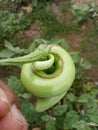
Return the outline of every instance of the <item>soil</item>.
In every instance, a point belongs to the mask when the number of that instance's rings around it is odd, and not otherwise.
[[[35,23],[31,23],[30,27],[26,30],[25,31],[21,31],[17,33],[16,32],[15,38],[18,39],[23,39],[27,41],[28,41],[29,44],[32,40],[32,38],[40,36],[41,32],[41,27]]]

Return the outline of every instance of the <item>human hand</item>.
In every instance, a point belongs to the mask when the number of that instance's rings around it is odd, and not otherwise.
[[[11,89],[3,82],[0,79],[0,130],[9,130],[7,129],[12,130],[26,130],[28,129],[28,125],[25,119],[21,113],[20,110],[19,105],[16,99],[15,95]]]

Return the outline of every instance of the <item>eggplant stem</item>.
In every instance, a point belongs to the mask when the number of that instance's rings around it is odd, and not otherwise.
[[[32,52],[29,54],[22,56],[13,58],[1,59],[0,60],[0,66],[17,65],[27,63],[32,62],[32,63],[36,61],[41,61],[49,59],[48,58],[49,46],[44,45],[40,45],[34,52]]]

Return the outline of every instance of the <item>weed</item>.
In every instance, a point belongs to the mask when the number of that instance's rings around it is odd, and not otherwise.
[[[97,5],[93,2],[88,2],[85,4],[80,4],[82,5],[74,4],[72,7],[72,12],[73,14],[76,18],[75,22],[78,23],[81,21],[86,20],[92,19],[96,21],[97,20],[95,20],[98,14],[98,9],[97,11],[98,6],[98,5]]]

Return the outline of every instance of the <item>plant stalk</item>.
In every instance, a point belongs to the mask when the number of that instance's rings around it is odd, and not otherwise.
[[[18,65],[31,62],[40,61],[47,60],[48,56],[49,47],[45,45],[41,45],[36,49],[38,50],[36,50],[33,52],[32,52],[29,54],[22,56],[13,58],[1,59],[0,60],[0,66],[14,65]]]

